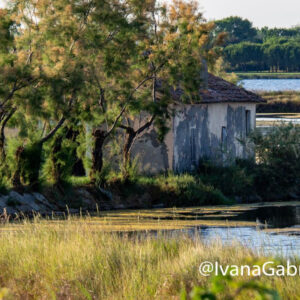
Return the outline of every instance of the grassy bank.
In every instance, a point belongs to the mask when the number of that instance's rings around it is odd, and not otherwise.
[[[235,72],[235,73],[238,77],[240,80],[245,79],[300,79],[300,73],[288,73],[280,72],[276,73],[266,72]]]
[[[257,112],[260,113],[300,113],[300,92],[292,91],[284,91],[280,92],[259,92],[259,94],[268,102],[265,104],[261,104],[257,106]]]
[[[217,242],[212,245],[204,245],[200,239],[190,239],[183,234],[175,238],[165,238],[162,234],[155,238],[149,235],[143,236],[132,236],[107,233],[93,230],[92,224],[82,219],[77,221],[70,219],[64,222],[40,221],[18,225],[2,225],[2,231],[0,237],[0,265],[1,271],[0,284],[7,294],[6,299],[178,299],[183,289],[189,293],[195,286],[199,286],[207,290],[211,290],[211,279],[200,275],[198,269],[200,263],[204,261],[218,261],[222,264],[260,264],[270,259],[264,255],[253,252],[233,242],[230,246],[223,246]],[[300,277],[261,277],[259,282],[262,286],[274,289],[285,299],[296,299],[300,293]],[[237,292],[239,286],[236,282],[256,282],[255,278],[240,277],[234,279],[235,284],[225,284],[225,289],[218,292],[222,299]],[[253,289],[241,293],[238,299],[253,299],[257,293]],[[277,261],[284,261],[278,257]]]

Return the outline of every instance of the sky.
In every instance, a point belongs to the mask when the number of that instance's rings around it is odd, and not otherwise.
[[[248,19],[253,23],[255,27],[261,27],[265,26],[272,27],[289,27],[297,25],[300,25],[300,0],[196,0],[198,1],[206,19],[210,20],[219,19],[230,16],[240,16]]]
[[[240,16],[248,19],[253,23],[255,27],[261,27],[265,26],[272,27],[291,27],[296,25],[300,25],[300,0],[195,0],[198,1],[206,19],[211,20],[219,19],[230,16]],[[10,0],[0,0],[0,7],[4,5],[4,2]]]

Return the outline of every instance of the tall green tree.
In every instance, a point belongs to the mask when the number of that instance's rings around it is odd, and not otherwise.
[[[11,10],[0,9],[0,70],[1,68],[0,77],[0,160],[2,165],[5,160],[6,154],[5,148],[6,146],[6,139],[5,134],[6,128],[11,119],[18,109],[20,104],[20,95],[24,89],[34,84],[36,80],[32,74],[31,53],[26,51],[16,40],[16,36],[18,33],[20,24],[13,18]]]
[[[209,38],[214,25],[205,21],[197,6],[194,2],[187,3],[183,1],[175,1],[167,7],[158,7],[154,1],[147,19],[148,34],[140,44],[141,50],[134,65],[138,72],[133,73],[134,79],[138,82],[147,74],[152,73],[152,80],[145,83],[142,90],[135,94],[135,99],[130,104],[126,110],[123,122],[119,127],[125,130],[125,141],[123,149],[123,175],[127,179],[131,161],[131,149],[137,137],[153,125],[157,130],[162,139],[168,128],[168,121],[171,111],[170,107],[174,102],[173,92],[179,88],[182,92],[180,101],[197,102],[201,101],[199,94],[199,89],[203,83],[203,78],[201,73],[204,69],[203,60],[206,60],[209,64],[213,64],[217,56],[214,50],[214,45]],[[136,122],[137,119],[143,120],[140,122]]]
[[[18,114],[16,114],[15,123],[22,135],[23,143],[17,150],[17,165],[13,177],[13,181],[17,186],[19,183],[35,185],[38,181],[43,145],[54,136],[67,120],[77,113],[80,106],[79,101],[79,95],[84,83],[84,66],[78,50],[80,46],[80,38],[86,27],[88,14],[88,7],[84,10],[77,10],[77,1],[33,1],[32,0],[11,3],[15,19],[20,25],[15,36],[16,43],[21,49],[17,56],[19,60],[25,57],[30,62],[31,76],[35,83],[27,87],[20,96],[20,102],[18,106]]]
[[[226,45],[230,44],[241,43],[239,42],[249,41],[253,42],[256,40],[257,36],[257,31],[253,26],[251,22],[247,19],[244,19],[240,17],[236,16],[232,16],[230,17],[215,21],[215,27],[214,31],[217,35],[218,34],[222,32],[226,32],[228,34],[227,38]]]

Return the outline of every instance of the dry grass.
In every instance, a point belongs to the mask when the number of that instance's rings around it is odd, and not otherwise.
[[[300,113],[300,92],[292,91],[283,91],[279,92],[257,92],[268,102],[265,104],[261,104],[257,106],[257,112],[260,113],[280,113],[278,114],[287,113]]]
[[[6,287],[9,291],[8,299],[179,299],[178,295],[183,288],[189,291],[194,285],[209,286],[209,278],[201,277],[198,271],[199,264],[203,261],[218,261],[223,264],[242,264],[268,260],[263,254],[259,256],[251,251],[233,242],[231,246],[223,246],[217,241],[212,245],[206,245],[201,242],[201,237],[190,239],[183,232],[174,237],[167,236],[162,233],[157,236],[146,234],[107,233],[100,230],[101,226],[95,227],[93,218],[70,218],[65,221],[56,221],[36,220],[32,222],[26,221],[21,224],[3,224],[0,236],[0,287]],[[285,299],[296,299],[300,292],[299,278],[281,278],[261,278],[262,282],[278,290]],[[243,295],[240,299],[252,299],[254,295],[248,293]]]

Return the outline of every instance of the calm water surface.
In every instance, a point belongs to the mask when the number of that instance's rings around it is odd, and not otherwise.
[[[295,206],[277,207],[272,206],[268,207],[264,207],[253,210],[247,211],[235,218],[238,220],[257,221],[261,224],[266,224],[269,228],[273,228],[275,230],[270,233],[263,231],[263,226],[260,228],[247,227],[233,228],[208,228],[200,229],[200,233],[206,242],[212,242],[216,240],[219,240],[225,244],[230,244],[234,240],[245,246],[257,251],[262,252],[268,255],[299,256],[300,258],[300,231],[296,230],[300,227],[300,206]],[[279,231],[284,228],[289,230],[285,233]]]
[[[246,211],[231,219],[241,221],[255,221],[259,224],[257,228],[251,227],[212,227],[192,228],[187,230],[187,232],[191,237],[196,236],[200,236],[205,243],[212,243],[217,241],[225,244],[232,244],[233,241],[252,249],[256,252],[274,256],[283,256],[287,257],[292,256],[296,256],[300,257],[300,206],[289,206],[283,207],[272,206],[268,207],[264,207]],[[263,231],[267,227],[272,231]],[[285,233],[279,230],[285,228]],[[172,235],[176,235],[176,231],[173,231]]]
[[[300,79],[247,79],[239,82],[245,89],[253,91],[300,91]]]

